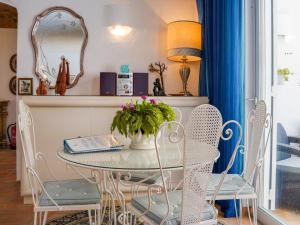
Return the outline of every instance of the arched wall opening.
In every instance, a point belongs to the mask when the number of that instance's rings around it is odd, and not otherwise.
[[[10,149],[11,145],[12,135],[10,131],[8,136],[7,134],[7,128],[12,124],[16,123],[16,81],[17,69],[16,65],[17,43],[17,32],[18,16],[17,9],[11,5],[13,5],[11,1],[5,0],[7,1],[0,1],[0,101],[1,111],[6,113],[1,113],[0,118],[0,149]]]

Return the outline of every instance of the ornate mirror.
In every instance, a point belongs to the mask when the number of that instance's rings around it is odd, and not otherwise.
[[[70,83],[67,88],[74,87],[84,72],[83,67],[83,62],[84,52],[87,42],[88,33],[82,17],[70,9],[63,7],[54,7],[46,10],[36,17],[32,32],[32,40],[35,53],[35,72],[39,78],[44,80],[48,84],[50,88],[54,88],[55,86],[59,70],[59,66],[61,62],[61,58],[64,57],[69,62],[70,70]]]

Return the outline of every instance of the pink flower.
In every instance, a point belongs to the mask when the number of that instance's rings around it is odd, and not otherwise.
[[[141,98],[144,100],[148,99],[147,98],[147,96],[142,96]]]
[[[124,112],[127,108],[127,106],[126,105],[122,105],[121,107]]]
[[[130,110],[135,110],[135,105],[131,102],[129,106]]]
[[[150,99],[150,103],[152,104],[156,104],[156,100],[154,99]]]

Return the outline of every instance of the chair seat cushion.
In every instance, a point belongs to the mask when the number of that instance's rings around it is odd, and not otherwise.
[[[148,218],[158,224],[162,221],[167,214],[167,206],[165,196],[164,194],[155,194],[151,196],[153,201],[150,211],[146,215]],[[170,192],[168,194],[170,205],[171,213],[167,220],[165,224],[168,225],[177,225],[181,224],[181,211],[182,191],[180,190],[176,191]],[[133,198],[131,205],[135,208],[142,213],[148,209],[148,204],[149,200],[147,196],[141,197]],[[204,221],[213,219],[215,216],[215,209],[209,204],[207,202],[203,208],[202,216],[202,220]]]
[[[237,174],[227,174],[225,177],[223,184],[217,196],[217,200],[224,199],[229,198],[227,199],[232,199],[232,195],[233,197],[236,193],[240,194],[236,197],[239,199],[251,195],[256,195],[255,192],[254,188],[249,184],[248,184],[244,178]],[[207,194],[210,198],[211,197],[213,196],[222,176],[224,175],[219,174],[212,174],[212,178],[208,186]],[[242,186],[244,188],[241,190]]]
[[[95,204],[100,202],[100,194],[97,185],[89,182],[83,179],[77,179],[75,180],[70,180],[52,181],[44,182],[44,186],[49,195],[56,201],[58,205],[76,205]],[[54,206],[54,205],[43,190],[40,198],[39,205],[42,206]]]
[[[291,157],[283,160],[277,161],[277,168],[281,171],[290,173],[299,174],[300,174],[300,157],[294,156]]]

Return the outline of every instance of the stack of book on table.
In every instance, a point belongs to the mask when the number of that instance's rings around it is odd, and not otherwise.
[[[112,135],[102,135],[100,136],[78,137],[79,138],[65,139],[64,142],[64,150],[69,153],[72,154],[89,153],[96,152],[117,151],[121,150],[124,146],[117,138]]]

